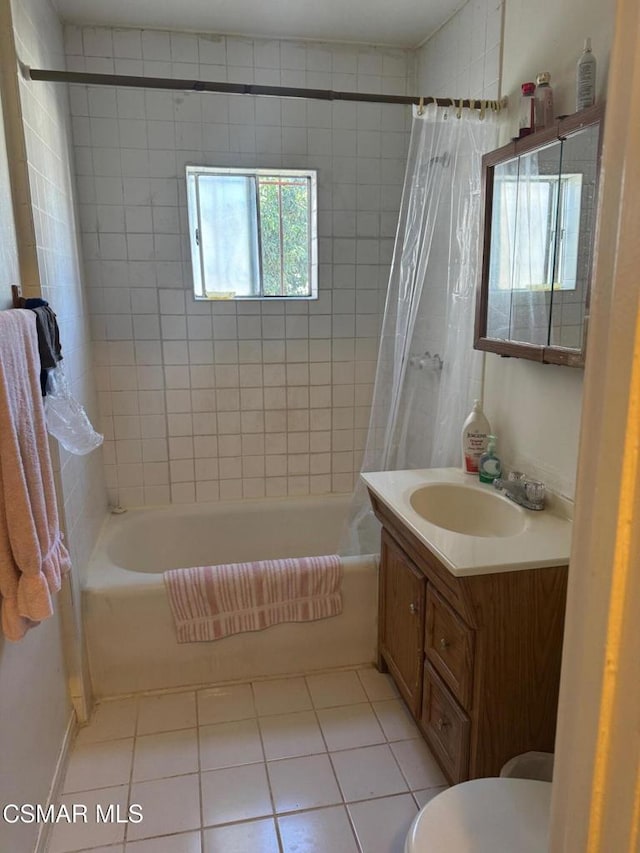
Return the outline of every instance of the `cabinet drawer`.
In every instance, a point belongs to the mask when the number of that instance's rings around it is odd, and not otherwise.
[[[460,618],[450,606],[435,590],[429,583],[427,593],[425,641],[425,651],[428,660],[464,708],[470,709],[472,694],[474,658],[474,633]]]
[[[422,728],[429,743],[450,781],[454,784],[468,779],[470,723],[469,717],[459,706],[446,687],[427,662],[424,673],[423,706],[421,722]]]

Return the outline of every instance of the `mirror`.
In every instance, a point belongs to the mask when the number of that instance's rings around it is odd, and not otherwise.
[[[522,357],[544,362],[579,366],[583,364],[594,236],[602,109],[594,107],[559,121],[555,127],[515,141],[483,157],[484,205],[484,245],[482,271],[477,307],[475,347],[507,356]]]

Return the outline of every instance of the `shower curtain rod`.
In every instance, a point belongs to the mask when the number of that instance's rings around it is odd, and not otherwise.
[[[505,106],[505,101],[441,98],[362,93],[266,85],[205,81],[86,72],[60,71],[32,68],[24,66],[23,72],[27,78],[36,81],[62,82],[77,84],[110,86],[233,94],[242,94],[331,101],[336,100],[358,102],[383,103],[422,106],[433,102],[439,106],[454,106],[458,108],[499,111]]]

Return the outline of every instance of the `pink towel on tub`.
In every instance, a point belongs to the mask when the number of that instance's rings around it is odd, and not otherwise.
[[[16,641],[22,638],[29,628],[52,615],[52,593],[59,591],[62,575],[70,569],[69,555],[63,543],[59,525],[54,485],[39,377],[40,371],[35,314],[31,311],[16,309],[0,312],[0,586],[2,631],[9,640]]]
[[[237,633],[260,630],[278,623],[287,622],[310,621],[337,615],[342,612],[342,599],[340,589],[342,577],[342,562],[338,556],[332,555],[239,563],[171,570],[163,574],[176,629],[178,643],[209,641]]]

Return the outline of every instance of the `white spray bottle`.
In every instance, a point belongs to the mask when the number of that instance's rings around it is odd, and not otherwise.
[[[591,38],[586,38],[584,46],[584,51],[579,60],[577,65],[576,80],[576,110],[579,111],[591,106],[595,103],[596,86],[596,60],[592,53],[591,44]]]

